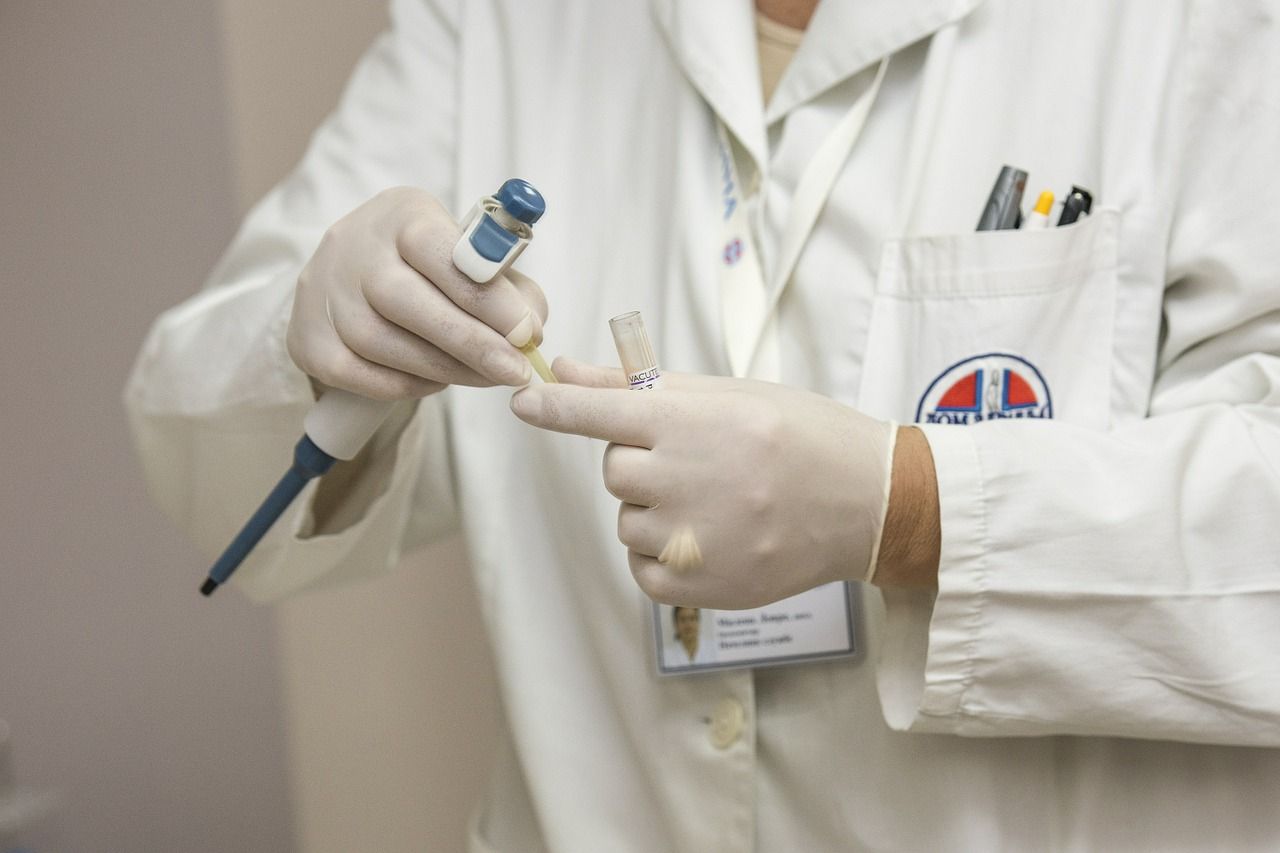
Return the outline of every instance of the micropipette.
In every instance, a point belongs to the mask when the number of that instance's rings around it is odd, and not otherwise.
[[[199,591],[207,597],[233,573],[310,480],[323,475],[339,460],[351,461],[386,418],[394,404],[366,398],[340,389],[327,390],[304,418],[304,433],[294,449],[294,463],[214,564]],[[532,239],[532,227],[545,212],[545,200],[531,184],[519,179],[508,179],[494,195],[481,198],[463,220],[463,232],[452,252],[454,266],[481,285],[492,280],[512,264]],[[521,349],[544,382],[556,381],[532,340]]]

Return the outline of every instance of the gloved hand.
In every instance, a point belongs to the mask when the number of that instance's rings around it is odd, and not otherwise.
[[[510,401],[515,414],[533,426],[609,440],[604,463],[605,488],[622,501],[617,528],[637,583],[654,601],[727,610],[758,607],[831,581],[866,579],[875,559],[887,506],[895,428],[820,395],[772,383],[665,372],[661,391],[628,391],[622,371],[591,366],[561,358],[553,366],[561,385],[539,385],[519,390]]]
[[[540,342],[548,306],[535,282],[511,269],[487,284],[475,284],[454,267],[450,254],[462,231],[444,207],[424,190],[403,187],[384,191],[339,220],[326,233],[299,277],[287,337],[288,351],[297,365],[316,381],[375,399],[391,400],[425,396],[451,384],[486,386],[497,384],[522,385],[530,379],[530,365],[517,348],[531,341]]]

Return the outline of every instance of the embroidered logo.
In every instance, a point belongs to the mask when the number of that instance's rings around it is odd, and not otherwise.
[[[722,254],[725,266],[733,266],[741,259],[743,252],[743,245],[739,239],[735,238],[726,243]]]
[[[718,147],[721,172],[721,193],[723,221],[727,222],[731,219],[737,207],[736,192],[736,186],[734,178],[734,168],[730,151],[722,140]]]
[[[1026,359],[1009,353],[988,353],[967,358],[950,366],[934,379],[920,399],[914,421],[921,423],[972,424],[988,420],[1005,419],[1053,418],[1052,402],[1048,386],[1038,369]]]

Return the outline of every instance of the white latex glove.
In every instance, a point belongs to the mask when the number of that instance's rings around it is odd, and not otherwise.
[[[475,284],[454,267],[450,254],[462,231],[444,207],[425,191],[404,187],[382,191],[329,228],[300,276],[287,335],[288,353],[304,372],[325,385],[383,401],[425,396],[451,384],[479,386],[525,384],[530,378],[530,364],[517,348],[531,341],[540,342],[547,310],[545,298],[533,281],[512,270],[486,284]]]
[[[603,478],[608,491],[622,501],[617,528],[637,583],[653,599],[663,603],[723,609],[755,608],[831,581],[867,579],[876,556],[887,506],[895,427],[817,394],[772,383],[665,372],[661,391],[630,391],[620,370],[591,366],[561,358],[554,366],[560,385],[538,385],[520,390],[512,397],[512,411],[532,426],[607,440]],[[676,566],[675,552],[691,553],[684,539],[691,533],[701,557],[688,567]]]

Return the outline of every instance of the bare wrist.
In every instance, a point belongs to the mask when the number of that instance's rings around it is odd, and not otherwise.
[[[874,584],[886,586],[936,589],[940,549],[940,513],[936,474],[932,454],[927,440],[922,431],[912,425],[898,428],[892,464],[890,493]]]

